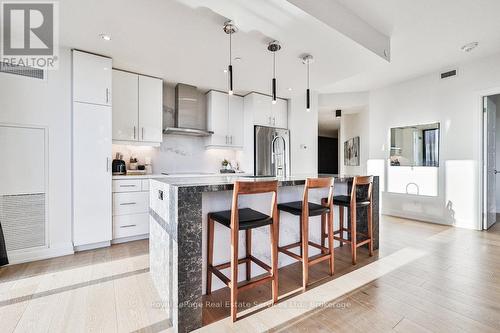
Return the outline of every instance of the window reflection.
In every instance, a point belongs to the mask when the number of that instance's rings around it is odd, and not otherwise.
[[[391,138],[390,161],[390,166],[424,166],[435,167],[439,166],[439,123],[433,123],[435,124],[419,125],[395,128],[391,128]]]

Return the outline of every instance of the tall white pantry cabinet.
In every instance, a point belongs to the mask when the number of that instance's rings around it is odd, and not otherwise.
[[[76,250],[109,245],[112,238],[112,199],[111,195],[112,179],[111,161],[112,145],[112,59],[105,57],[74,50],[72,51],[73,69],[73,162],[72,178],[73,182],[73,242]]]

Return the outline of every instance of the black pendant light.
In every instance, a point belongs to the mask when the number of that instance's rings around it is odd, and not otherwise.
[[[341,118],[341,113],[343,112],[339,109],[335,111],[335,118]]]
[[[228,94],[232,96],[234,92],[233,87],[233,78],[232,57],[232,34],[237,32],[237,28],[232,21],[226,21],[223,28],[224,32],[229,35],[229,55],[228,76]]]
[[[306,111],[309,112],[311,108],[310,88],[310,69],[309,67],[312,62],[313,64],[314,59],[312,55],[306,54],[308,55],[303,56],[302,58],[302,62],[306,65],[307,69],[306,86],[307,86],[306,91]]]
[[[276,52],[280,50],[281,46],[278,41],[277,42],[276,40],[269,43],[267,49],[273,53],[273,69],[272,90],[272,103],[276,105],[277,99],[277,90],[276,69]]]

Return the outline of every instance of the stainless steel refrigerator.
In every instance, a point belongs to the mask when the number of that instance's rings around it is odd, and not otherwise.
[[[289,130],[277,128],[261,126],[255,126],[254,131],[254,172],[255,176],[269,177],[274,176],[281,177],[290,175],[290,139]]]

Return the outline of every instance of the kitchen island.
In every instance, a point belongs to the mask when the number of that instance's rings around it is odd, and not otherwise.
[[[241,176],[214,176],[193,178],[170,178],[151,180],[150,189],[150,270],[153,281],[161,299],[161,307],[167,311],[174,329],[179,332],[188,332],[202,326],[202,296],[205,290],[207,213],[215,211],[229,210],[231,206],[233,184],[235,180],[258,181],[272,180],[273,178],[253,178]],[[302,193],[306,178],[318,176],[313,175],[279,178],[278,202],[299,201],[302,197]],[[215,235],[214,264],[229,261],[230,245],[229,228],[216,224]],[[299,218],[283,212],[280,217],[280,245],[299,241]],[[255,230],[252,242],[252,253],[263,261],[269,263],[270,259],[268,227]],[[265,213],[269,212],[271,203],[270,195],[263,194],[252,196],[241,196],[240,207],[250,207]],[[379,233],[379,178],[374,176],[373,199],[373,217],[374,249],[378,249]],[[346,194],[350,191],[353,176],[333,176],[335,180],[335,195]],[[320,217],[311,217],[310,222],[310,239],[320,243]],[[367,228],[366,210],[360,209],[357,215],[357,227],[360,232],[366,232]],[[318,203],[328,194],[326,189],[310,191],[309,201]],[[293,263],[293,259],[286,256],[279,256],[279,268]],[[252,269],[252,278],[265,272],[256,264]],[[214,277],[212,290],[225,286]],[[239,281],[245,281],[245,269],[242,265],[239,274]],[[240,233],[240,249],[244,250],[245,246],[244,233]],[[335,229],[338,229],[338,206],[334,212]],[[310,255],[318,254],[317,249],[311,249]],[[241,251],[240,258],[245,255]]]

